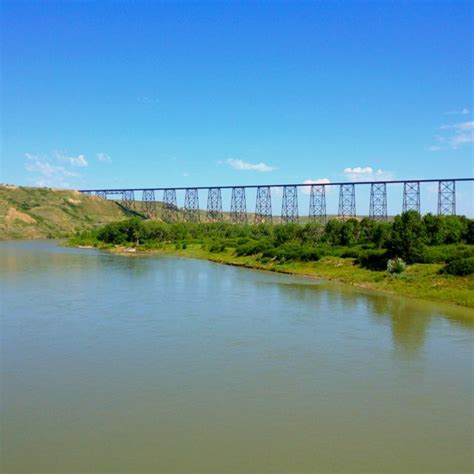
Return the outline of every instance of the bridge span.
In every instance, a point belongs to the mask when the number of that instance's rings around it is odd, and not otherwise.
[[[442,215],[456,215],[456,182],[473,182],[474,178],[448,178],[446,179],[424,179],[371,181],[253,185],[136,188],[90,189],[79,190],[82,194],[95,195],[104,199],[115,199],[129,210],[139,212],[150,218],[160,217],[167,222],[183,221],[188,222],[218,222],[226,220],[236,223],[272,223],[274,216],[272,205],[272,191],[279,190],[282,196],[280,220],[284,223],[295,223],[299,221],[298,196],[298,189],[304,189],[309,196],[308,215],[309,220],[325,223],[327,219],[326,202],[326,189],[330,187],[339,188],[338,218],[343,219],[356,218],[356,187],[370,186],[369,217],[380,222],[388,219],[387,204],[387,187],[391,185],[403,184],[403,193],[401,199],[401,211],[415,210],[421,214],[421,185],[428,183],[436,183],[438,192],[437,214]],[[256,197],[254,211],[251,215],[248,211],[246,193],[248,189],[256,189]],[[222,191],[230,191],[231,196],[229,213],[223,211]],[[200,191],[207,191],[207,206],[204,210],[200,208],[199,197]],[[178,206],[177,191],[184,191],[184,202],[182,207]]]

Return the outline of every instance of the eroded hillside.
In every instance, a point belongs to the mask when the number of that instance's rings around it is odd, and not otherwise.
[[[76,191],[2,185],[0,189],[0,239],[28,239],[66,236],[76,231],[96,227],[114,221],[123,219],[126,213],[119,205],[112,201],[107,201],[94,196],[83,195]]]

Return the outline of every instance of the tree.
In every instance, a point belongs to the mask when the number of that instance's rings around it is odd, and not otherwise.
[[[467,224],[465,239],[467,244],[474,244],[474,220],[469,220]]]
[[[325,235],[328,243],[336,245],[340,245],[341,241],[341,237],[343,222],[335,219],[330,219],[327,223],[325,227]]]
[[[306,244],[313,246],[318,245],[321,241],[324,235],[324,226],[318,222],[309,223],[305,224],[302,230],[301,235],[302,241]]]
[[[287,242],[296,240],[300,237],[301,231],[301,227],[296,224],[285,224],[281,225],[274,226],[274,237],[275,245],[281,245]]]
[[[381,248],[386,247],[388,239],[390,238],[391,228],[391,224],[386,222],[378,222],[375,227],[373,231],[372,240],[376,247]]]
[[[453,244],[461,242],[463,235],[466,233],[468,222],[466,218],[459,216],[446,216],[445,219],[446,230],[446,234],[445,243],[449,244]]]
[[[419,213],[415,211],[407,211],[400,215],[395,217],[392,227],[390,237],[387,243],[387,247],[389,252],[392,257],[401,257],[408,263],[414,263],[421,260],[427,239],[426,230]]]
[[[430,245],[439,245],[443,244],[446,238],[447,231],[446,226],[446,222],[444,216],[436,216],[430,213],[429,213],[424,216],[423,221],[426,229],[427,237],[427,243]]]

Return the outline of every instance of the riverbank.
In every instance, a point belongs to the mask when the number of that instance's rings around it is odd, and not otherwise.
[[[221,252],[212,252],[203,248],[201,244],[188,244],[186,248],[177,249],[174,244],[162,243],[159,248],[150,249],[145,246],[102,246],[98,247],[116,254],[132,256],[137,255],[171,255],[201,259],[223,264],[275,272],[328,279],[341,282],[365,289],[374,290],[407,297],[450,303],[474,309],[474,275],[462,277],[442,274],[437,273],[443,264],[419,264],[409,265],[404,273],[392,276],[385,271],[373,271],[361,267],[355,263],[355,259],[330,256],[322,257],[319,261],[303,262],[296,261],[285,263],[271,261],[264,263],[255,256],[236,256],[233,249],[227,249]]]

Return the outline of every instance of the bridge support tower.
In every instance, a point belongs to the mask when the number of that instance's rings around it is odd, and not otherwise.
[[[221,192],[221,188],[209,188],[208,192],[207,211],[207,222],[223,222],[222,199]]]
[[[415,181],[405,182],[404,181],[403,200],[403,204],[402,208],[403,212],[413,210],[420,213],[420,182]]]
[[[282,204],[281,219],[282,223],[298,223],[298,205],[297,186],[284,186],[283,189]]]
[[[374,220],[379,221],[386,221],[388,216],[387,209],[387,202],[386,183],[372,183],[371,186],[370,200],[369,213],[369,217]]]
[[[146,216],[147,217],[151,219],[156,217],[156,205],[155,194],[154,190],[143,190],[143,195],[142,199],[143,207],[143,211]]]
[[[231,222],[239,224],[246,224],[247,222],[246,197],[245,188],[241,187],[232,187],[231,206],[231,211],[230,209],[231,217]]]
[[[197,188],[187,188],[185,192],[184,211],[184,220],[187,222],[200,222],[199,201],[199,196]]]
[[[455,181],[451,180],[446,180],[438,182],[438,215],[456,215],[456,202]]]
[[[326,200],[325,185],[311,185],[310,196],[309,217],[311,221],[320,223],[325,224],[327,219],[326,210]]]
[[[349,184],[341,184],[340,187],[339,201],[338,214],[340,219],[346,220],[357,217],[356,216],[355,186],[352,182]]]
[[[271,192],[271,188],[268,186],[261,186],[257,188],[255,219],[255,224],[268,223],[272,223],[272,215]]]
[[[134,191],[132,190],[124,190],[122,193],[122,197],[121,201],[123,206],[129,210],[135,210],[135,202]]]
[[[163,192],[162,217],[163,221],[170,223],[171,222],[177,222],[179,218],[179,214],[177,204],[177,197],[175,189],[165,189]]]

